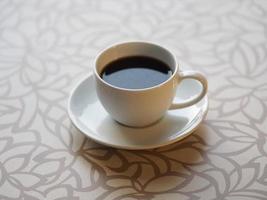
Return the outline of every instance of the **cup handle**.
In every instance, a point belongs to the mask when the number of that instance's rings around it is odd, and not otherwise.
[[[177,78],[179,81],[180,82],[185,79],[194,79],[198,81],[202,84],[202,89],[200,93],[196,96],[190,99],[185,101],[186,102],[177,103],[173,102],[169,109],[171,110],[174,109],[178,109],[190,106],[198,102],[199,101],[206,95],[208,87],[208,83],[206,78],[201,73],[194,71],[181,71],[176,74]]]

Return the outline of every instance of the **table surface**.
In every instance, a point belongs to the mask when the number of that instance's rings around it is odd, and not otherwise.
[[[267,198],[267,32],[267,2],[258,0],[231,1],[207,0],[202,1],[190,0],[156,0],[152,1],[108,0],[68,0],[64,1],[48,0],[43,1],[37,0],[22,1],[14,0],[1,0],[0,5],[0,199],[88,199],[122,199],[126,200],[145,199],[197,199],[258,200]],[[94,58],[100,50],[115,42],[125,41],[130,39],[153,41],[167,46],[173,49],[183,69],[194,69],[202,72],[208,77],[210,107],[206,119],[194,133],[180,142],[161,148],[142,151],[128,151],[109,148],[95,143],[72,127],[66,111],[66,105],[69,94],[74,85],[91,71]]]

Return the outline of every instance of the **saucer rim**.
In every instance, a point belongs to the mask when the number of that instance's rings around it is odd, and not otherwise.
[[[198,118],[196,122],[195,122],[190,126],[187,129],[183,130],[181,134],[173,139],[164,142],[159,144],[143,146],[130,146],[117,144],[109,143],[103,141],[99,139],[92,134],[89,133],[77,124],[75,116],[71,110],[71,102],[72,98],[74,95],[74,93],[81,84],[92,76],[94,76],[93,72],[90,72],[89,75],[88,75],[83,78],[76,84],[75,85],[71,91],[70,90],[67,106],[67,112],[71,122],[74,126],[77,129],[87,137],[99,144],[118,149],[133,150],[142,150],[159,148],[165,146],[172,144],[184,139],[193,133],[198,127],[205,118],[207,114],[209,106],[209,101],[207,93],[200,101],[204,99],[206,101],[201,109],[202,109],[201,117]]]

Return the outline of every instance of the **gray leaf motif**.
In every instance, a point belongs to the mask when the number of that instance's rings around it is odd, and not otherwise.
[[[236,44],[236,48],[233,50],[232,55],[231,62],[233,66],[240,74],[245,75],[249,75],[254,71],[257,66],[257,55],[255,51],[255,49],[248,44],[244,42],[241,42]]]
[[[213,152],[217,154],[234,155],[241,151],[245,151],[249,149],[253,146],[256,145],[256,141],[259,134],[261,134],[260,130],[255,130],[246,124],[242,123],[227,121],[221,120],[219,121],[210,121],[209,125],[211,129],[216,130],[213,134],[216,134],[217,137],[215,145],[210,147],[210,152]]]
[[[14,100],[10,105],[10,101],[9,103],[1,101],[0,108],[0,115],[1,123],[0,121],[1,127],[7,126],[5,125],[9,125],[13,123],[14,119],[18,119],[18,108],[13,106],[14,104]],[[16,101],[15,101],[16,103],[18,102]]]
[[[213,97],[215,101],[220,101],[220,110],[221,114],[232,114],[235,112],[240,111],[249,119],[251,119],[257,121],[262,121],[266,115],[266,107],[265,105],[256,94],[259,89],[259,84],[256,85],[253,87],[251,84],[249,89],[249,87],[242,87],[242,88],[236,85],[232,85],[221,88],[216,93],[215,92]]]
[[[37,104],[38,104],[36,95],[34,94],[30,94],[22,98],[21,102],[22,106],[20,107],[22,107],[18,121],[17,126],[22,129],[22,128],[26,128],[31,122],[36,114],[37,110]]]
[[[10,141],[8,144],[8,149],[1,153],[0,158],[1,168],[0,166],[1,175],[3,175],[0,180],[0,195],[4,198],[17,198],[21,195],[21,190],[28,188],[35,188],[40,183],[42,179],[38,175],[32,174],[28,171],[24,171],[31,165],[30,160],[30,155],[37,147],[36,145],[32,144],[23,143],[19,144],[19,143],[14,144]],[[25,176],[31,179],[24,180]],[[19,154],[16,152],[20,152]]]
[[[29,85],[37,83],[41,81],[44,77],[45,69],[42,62],[39,59],[32,55],[27,55],[27,56],[25,59],[25,66],[22,66],[25,68],[22,75],[22,81],[23,81],[25,85]]]

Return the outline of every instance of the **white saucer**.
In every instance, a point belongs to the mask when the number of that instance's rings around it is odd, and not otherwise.
[[[79,83],[74,89],[69,97],[68,108],[68,113],[71,120],[75,126],[77,128],[87,136],[97,142],[109,146],[118,148],[135,150],[156,148],[176,142],[191,134],[198,126],[204,118],[208,109],[208,97],[206,96],[199,102],[192,106],[182,109],[168,111],[166,115],[157,123],[148,127],[142,128],[133,128],[121,125],[112,119],[104,109],[98,100],[95,89],[93,75],[91,74]],[[182,100],[192,96],[192,95],[197,94],[201,86],[197,81],[189,80],[184,80],[178,88],[178,92],[175,99],[183,101]]]

